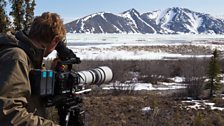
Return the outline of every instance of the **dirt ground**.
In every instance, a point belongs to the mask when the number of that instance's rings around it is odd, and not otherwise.
[[[224,111],[212,110],[208,107],[207,109],[202,110],[188,109],[184,106],[188,106],[179,100],[175,100],[175,97],[165,96],[161,96],[149,93],[145,93],[143,94],[133,94],[129,95],[125,94],[114,95],[108,94],[94,95],[92,94],[84,97],[84,107],[86,111],[85,118],[86,126],[224,126]],[[146,109],[147,110],[143,111],[144,107]],[[145,107],[149,107],[147,109]]]

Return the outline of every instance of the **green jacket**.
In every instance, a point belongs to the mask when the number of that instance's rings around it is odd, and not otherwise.
[[[3,126],[12,126],[10,125],[17,126],[54,126],[58,125],[51,121],[44,118],[46,115],[43,104],[39,96],[35,96],[31,95],[31,87],[29,79],[29,72],[33,66],[35,68],[40,68],[41,66],[44,53],[44,49],[37,48],[36,46],[32,44],[31,40],[29,40],[23,32],[18,32],[15,36],[9,35],[0,35],[0,125]]]

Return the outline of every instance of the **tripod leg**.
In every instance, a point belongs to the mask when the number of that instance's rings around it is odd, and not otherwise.
[[[70,112],[68,112],[65,119],[65,126],[69,126],[68,123],[69,125],[70,116]]]
[[[69,124],[72,124],[68,126],[84,126],[84,121],[85,113],[82,109],[81,111],[81,108],[76,108],[72,113],[70,117],[70,121]]]

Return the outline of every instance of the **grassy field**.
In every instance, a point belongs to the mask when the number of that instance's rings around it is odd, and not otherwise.
[[[175,60],[139,61],[121,61],[117,60],[105,61],[82,61],[82,63],[78,65],[74,65],[73,68],[77,71],[85,70],[104,65],[109,66],[113,71],[114,75],[113,82],[117,81],[124,82],[133,78],[132,72],[139,72],[139,81],[143,81],[147,83],[151,83],[157,81],[162,81],[167,80],[165,78],[178,76],[185,77],[188,84],[195,84],[191,87],[183,90],[161,91],[134,91],[130,92],[120,91],[118,92],[113,90],[109,91],[102,90],[98,87],[94,88],[92,92],[83,96],[83,108],[86,110],[85,115],[85,125],[88,126],[224,126],[224,111],[213,110],[207,105],[203,104],[203,109],[196,109],[187,107],[194,103],[188,103],[182,102],[190,96],[197,96],[197,98],[205,98],[205,93],[203,91],[204,81],[197,79],[206,76],[208,62],[209,60],[205,58],[199,59],[195,58]],[[224,99],[220,97],[208,101],[215,103],[215,106],[224,107]],[[54,113],[50,115],[51,119],[57,120],[57,115],[54,108],[50,113]],[[152,78],[151,75],[159,75],[163,78]],[[150,110],[142,111],[146,107],[150,107]],[[223,61],[221,61],[222,71],[223,69]],[[147,76],[147,78],[142,78],[142,76]]]

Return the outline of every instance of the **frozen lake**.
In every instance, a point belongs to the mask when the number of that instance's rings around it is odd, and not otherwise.
[[[123,60],[150,60],[171,58],[178,58],[201,57],[208,57],[212,56],[209,53],[215,48],[221,51],[224,51],[224,35],[181,35],[168,35],[146,34],[76,34],[68,33],[66,37],[67,39],[67,44],[69,48],[73,50],[76,54],[78,56],[82,59],[91,60],[110,60],[114,59]],[[47,58],[51,58],[55,57],[56,53],[55,51]],[[199,53],[195,53],[197,49],[191,49],[197,47]],[[201,51],[202,48],[206,48]],[[204,52],[202,51],[207,50]]]
[[[223,42],[224,38],[224,35],[204,35],[206,34],[200,35],[188,35],[190,34],[184,35],[169,35],[149,34],[74,34],[68,33],[67,36],[67,42],[70,43],[76,42],[79,43],[87,43],[92,44],[90,43],[107,44],[141,44],[145,45],[145,44],[149,45],[168,44],[181,44],[198,43],[202,43],[203,41],[210,42]]]

